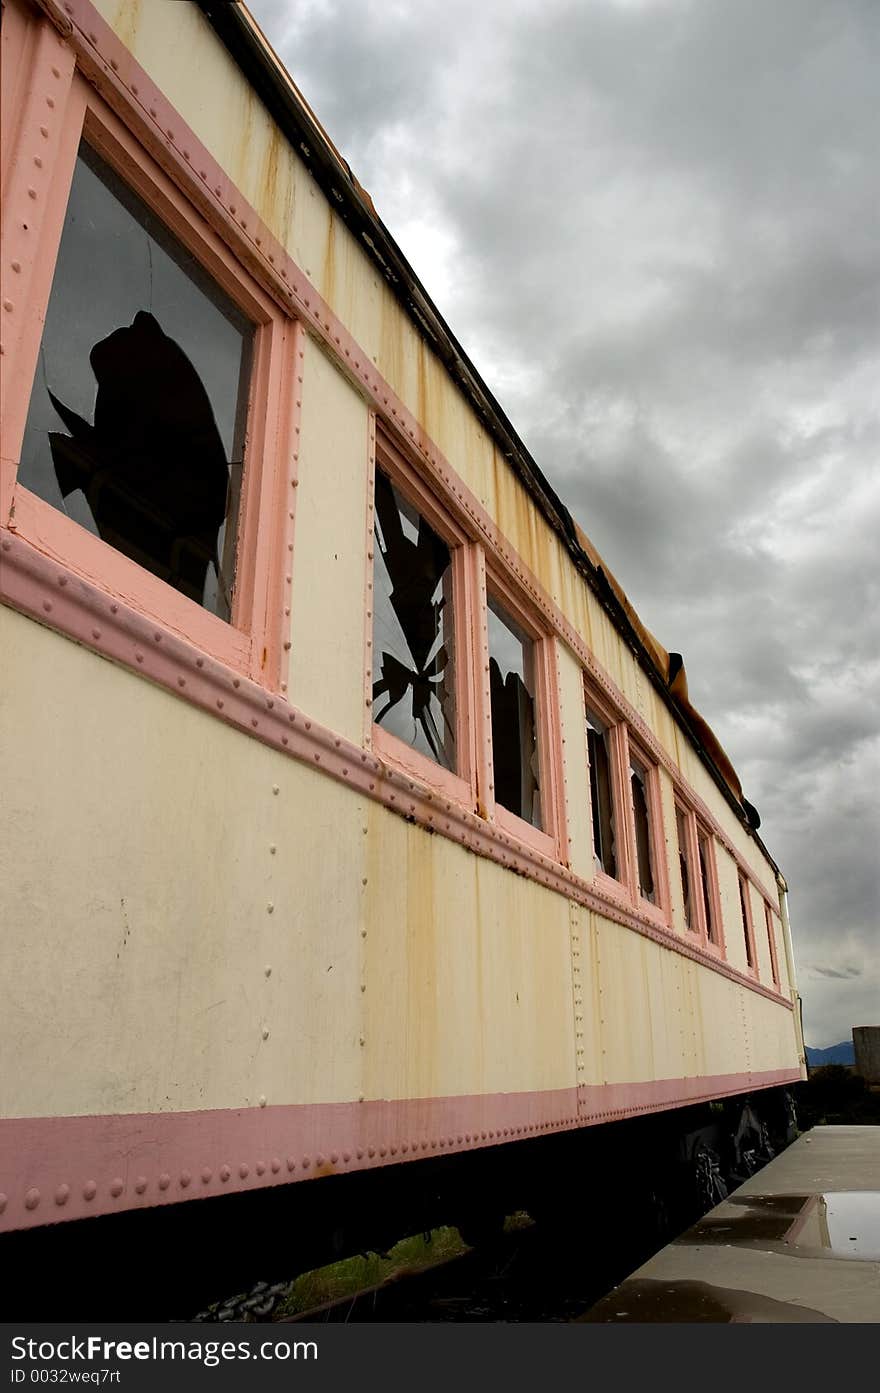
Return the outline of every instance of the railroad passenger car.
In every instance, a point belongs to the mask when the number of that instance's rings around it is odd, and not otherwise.
[[[132,3],[128,0],[3,0],[2,530],[3,776],[0,1221],[7,1229],[107,1233],[111,1217],[241,1213],[241,1195],[321,1195],[380,1171],[385,1205],[440,1155],[448,1171],[475,1152],[494,1161],[561,1132],[596,1138],[608,1124],[730,1099],[770,1097],[805,1075],[784,885],[726,755],[689,701],[682,663],[653,640],[530,456],[407,264],[363,191],[242,5]]]

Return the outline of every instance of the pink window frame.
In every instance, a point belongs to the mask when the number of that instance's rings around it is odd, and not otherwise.
[[[698,902],[701,940],[707,951],[715,953],[720,957],[725,957],[726,947],[716,858],[715,839],[713,833],[695,814],[691,813],[693,819],[696,866],[700,891]],[[713,938],[709,931],[709,925],[706,921],[702,869],[699,857],[699,841],[701,837],[705,840],[706,848],[705,864],[708,881],[706,892],[717,937]]]
[[[738,893],[740,900],[740,920],[745,919],[744,927],[744,938],[747,954],[746,973],[757,979],[759,975],[759,964],[754,929],[749,879],[738,867],[737,871]]]
[[[586,726],[588,712],[592,710],[605,727],[608,734],[610,765],[610,778],[615,837],[615,852],[618,874],[615,879],[596,864],[591,792],[588,784],[585,792],[590,833],[590,852],[594,864],[593,883],[597,889],[610,898],[626,901],[633,900],[632,835],[628,829],[631,818],[629,810],[630,796],[628,786],[628,752],[626,723],[620,715],[598,691],[584,673],[584,738],[587,748],[588,780],[589,776],[589,755]]]
[[[472,625],[477,651],[476,670],[483,679],[475,683],[475,729],[477,749],[477,790],[479,810],[505,834],[551,860],[566,862],[568,851],[562,777],[561,732],[555,641],[533,608],[493,561],[488,561],[482,548],[477,546],[475,558],[479,622]],[[539,829],[504,807],[495,800],[489,675],[488,600],[489,590],[533,643],[536,698],[536,720],[543,828]]]
[[[685,832],[685,847],[691,892],[692,923],[689,929],[685,926],[685,933],[696,934],[702,947],[707,951],[721,957],[725,957],[725,939],[718,879],[714,838],[711,832],[682,798],[675,796],[675,807],[683,816]],[[705,908],[702,870],[699,855],[699,840],[702,835],[706,844],[706,869],[708,880],[705,898],[708,898],[717,938],[710,937]],[[678,841],[676,828],[676,855],[678,851]]]
[[[702,893],[697,894],[700,886],[699,865],[695,834],[693,827],[693,815],[686,805],[676,795],[675,802],[676,813],[681,815],[684,832],[684,852],[687,866],[691,904],[691,924],[683,916],[683,929],[686,934],[692,934],[703,942],[706,935],[701,931],[700,911],[702,910],[702,902],[698,907],[697,900],[702,901]],[[677,861],[681,850],[678,833],[678,819],[676,815],[675,848]]]
[[[781,987],[775,932],[774,914],[770,905],[765,899],[764,904],[765,919],[770,957],[772,983],[777,990]]]
[[[80,578],[115,596],[163,628],[190,641],[207,654],[272,689],[285,690],[281,671],[290,580],[284,566],[285,517],[291,420],[286,420],[282,402],[293,400],[289,389],[295,325],[251,278],[229,248],[192,207],[185,196],[77,71],[69,54],[66,68],[59,68],[57,37],[45,22],[38,22],[31,81],[43,82],[47,63],[54,81],[53,112],[64,105],[57,138],[43,140],[47,153],[36,156],[43,186],[25,203],[17,186],[34,137],[27,103],[7,165],[3,223],[4,255],[29,274],[16,273],[24,292],[11,326],[4,323],[5,384],[0,457],[0,524]],[[80,140],[85,141],[162,222],[255,326],[244,466],[239,513],[236,576],[231,623],[211,613],[79,525],[18,482],[17,471],[42,333]]]
[[[658,767],[624,724],[623,728],[622,751],[624,755],[623,769],[626,782],[626,831],[630,844],[628,855],[629,886],[631,898],[641,912],[665,927],[670,927],[672,918],[671,901],[666,853],[663,813]],[[655,886],[656,904],[642,897],[639,890],[637,850],[635,836],[635,811],[633,806],[630,773],[633,758],[645,772],[650,845]]]
[[[473,811],[476,806],[473,694],[473,625],[468,621],[474,607],[475,572],[473,546],[467,535],[423,481],[415,467],[376,422],[371,428],[371,458],[368,484],[367,535],[367,608],[365,672],[366,743],[382,760],[415,777],[444,796]],[[372,720],[374,519],[375,475],[377,468],[383,472],[449,546],[452,560],[453,618],[455,669],[457,771],[449,771]]]

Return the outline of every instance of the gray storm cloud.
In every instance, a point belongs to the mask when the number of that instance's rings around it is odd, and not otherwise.
[[[880,8],[870,0],[617,0],[467,4],[252,0],[253,11],[537,460],[622,581],[649,628],[686,658],[692,696],[724,742],[763,821],[762,833],[788,878],[808,1042],[819,1047],[847,1037],[852,1025],[880,1020],[880,898],[878,894],[880,735],[876,713],[880,655],[878,574],[880,414],[880,105],[876,97]]]

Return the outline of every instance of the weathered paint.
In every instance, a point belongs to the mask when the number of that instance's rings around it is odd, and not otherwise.
[[[305,349],[298,486],[296,492],[296,539],[292,555],[291,644],[289,667],[290,698],[322,723],[360,743],[363,726],[362,684],[359,678],[363,661],[365,618],[364,581],[367,545],[365,525],[369,442],[369,414],[365,403],[311,338]]]
[[[302,415],[276,427],[279,457],[290,462],[297,521],[278,538],[291,557],[289,721],[320,723],[327,734],[289,759],[259,725],[273,698],[257,687],[232,726],[210,717],[191,663],[171,677],[153,648],[137,676],[135,642],[110,648],[82,619],[60,621],[47,587],[70,579],[58,568],[14,587],[13,602],[126,666],[117,666],[6,609],[2,615],[9,670],[4,857],[5,921],[27,929],[3,942],[2,980],[14,993],[3,1018],[2,1053],[27,1061],[27,1069],[3,1079],[2,1110],[9,1116],[245,1115],[251,1139],[269,1109],[412,1102],[463,1146],[452,1119],[506,1114],[504,1099],[525,1098],[549,1126],[566,1126],[797,1077],[802,1052],[794,1013],[769,991],[769,956],[758,932],[760,986],[686,952],[675,840],[673,779],[685,778],[693,801],[775,905],[773,869],[734,818],[715,784],[508,465],[256,99],[200,14],[184,5],[130,7],[104,0],[98,6],[157,83],[175,116],[191,127],[328,304],[284,390],[301,391]],[[553,632],[564,761],[560,761],[571,874],[520,853],[503,832],[459,815],[447,836],[413,784],[410,822],[399,816],[404,786],[330,765],[332,738],[346,761],[364,760],[364,669],[372,405],[392,431],[411,409],[415,463],[479,544],[545,633]],[[599,912],[593,880],[580,670],[598,660],[593,676],[657,759],[671,905],[668,926],[630,907]],[[737,864],[719,841],[715,849],[730,965],[741,969]],[[374,381],[352,366],[356,351],[379,368]],[[231,206],[215,213],[228,241]],[[67,605],[99,601],[67,590]],[[753,884],[753,915],[764,914]]]

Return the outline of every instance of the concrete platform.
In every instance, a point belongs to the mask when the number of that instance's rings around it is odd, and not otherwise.
[[[590,1310],[582,1319],[589,1322],[693,1323],[880,1322],[880,1127],[826,1126],[812,1129]]]

